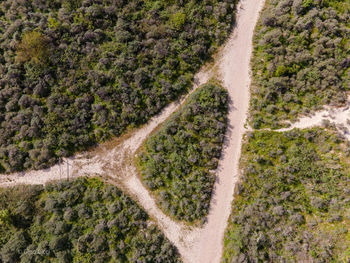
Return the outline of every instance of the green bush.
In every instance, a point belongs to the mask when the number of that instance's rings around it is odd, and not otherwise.
[[[253,132],[246,136],[242,151],[241,164],[243,171],[241,181],[237,187],[230,217],[224,240],[224,252],[222,262],[346,262],[349,256],[350,238],[348,233],[350,204],[349,194],[350,190],[350,159],[344,154],[350,142],[345,142],[334,132],[315,128],[304,130],[293,130],[285,133],[269,132]]]
[[[294,122],[299,115],[317,109],[326,104],[337,105],[343,105],[346,101],[347,97],[346,93],[349,89],[350,77],[350,32],[349,28],[350,12],[350,3],[346,0],[339,1],[285,0],[272,0],[267,2],[260,19],[254,37],[254,47],[252,63],[253,83],[251,91],[250,114],[250,124],[256,128],[272,127],[277,128],[285,125],[284,121],[288,119]]]
[[[21,63],[29,61],[33,61],[35,63],[44,63],[46,59],[47,60],[49,55],[49,51],[47,45],[47,41],[43,35],[39,32],[35,31],[30,31],[32,32],[28,32],[24,33],[21,41],[18,47],[16,60]],[[27,105],[23,105],[24,107]]]
[[[214,82],[204,85],[193,93],[182,108],[163,124],[161,128],[146,141],[140,153],[139,162],[143,182],[154,194],[161,209],[171,216],[189,222],[204,220],[208,212],[215,176],[214,171],[217,167],[220,156],[226,128],[226,118],[228,103],[228,96],[227,91]]]
[[[176,249],[150,220],[147,214],[134,202],[117,188],[106,184],[97,179],[90,179],[82,178],[72,181],[47,184],[44,188],[36,186],[23,186],[12,188],[0,189],[0,262],[119,262],[181,262],[180,257]],[[29,217],[22,205],[27,201],[32,204],[32,210]],[[26,223],[21,220],[16,222],[7,218],[27,218]],[[98,193],[93,200],[85,198],[92,193]],[[112,213],[109,208],[113,207]],[[5,218],[6,224],[3,224]]]
[[[0,3],[0,172],[10,172],[31,169],[41,169],[52,165],[61,157],[67,156],[115,136],[121,135],[129,127],[134,127],[146,122],[166,105],[191,89],[194,74],[211,56],[218,46],[224,42],[231,30],[234,20],[235,0],[176,1],[106,0],[97,1],[65,0],[35,1],[5,0]]]
[[[186,14],[181,12],[176,12],[178,13],[173,14],[170,19],[171,24],[178,30],[182,29],[182,28],[185,23],[186,18]]]

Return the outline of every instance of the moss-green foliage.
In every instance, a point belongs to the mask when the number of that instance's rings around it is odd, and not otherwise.
[[[18,46],[17,51],[17,58],[16,56],[17,61],[21,63],[29,61],[33,61],[35,63],[43,63],[47,60],[47,56],[49,55],[48,51],[47,42],[41,33],[36,31],[31,31],[23,34],[22,39]]]
[[[277,127],[282,125],[281,121],[286,119],[295,120],[298,114],[316,109],[325,104],[339,105],[346,101],[346,91],[349,90],[350,73],[349,69],[350,65],[350,2],[346,0],[335,1],[331,0],[326,1],[292,0],[269,0],[266,4],[257,27],[254,39],[254,54],[252,62],[254,79],[251,103],[251,123],[254,128],[267,127]]]
[[[306,130],[294,130],[285,133],[267,132],[255,132],[248,134],[242,151],[241,164],[243,172],[232,207],[232,211],[225,237],[225,246],[223,262],[348,262],[350,255],[350,235],[348,231],[350,226],[350,174],[349,143],[345,143],[333,132],[315,128]]]
[[[176,250],[153,223],[149,221],[148,215],[134,202],[117,188],[111,185],[105,184],[97,179],[79,179],[74,181],[49,184],[45,186],[22,186],[6,189],[0,189],[0,262],[6,263],[21,262],[82,262],[86,263],[92,262],[181,262]]]
[[[145,122],[167,104],[189,89],[195,72],[227,37],[234,21],[235,0],[206,0],[202,1],[188,0],[184,1],[164,0],[160,1],[148,0],[61,0],[39,1],[4,0],[0,3],[0,173],[33,168],[39,169],[53,164],[59,156],[68,156],[76,151],[85,149],[91,145],[121,134],[128,128]]]
[[[139,162],[143,181],[148,188],[153,192],[160,207],[171,216],[177,219],[192,222],[204,219],[208,212],[215,175],[211,170],[216,169],[221,152],[226,126],[226,118],[228,99],[227,91],[218,85],[211,83],[202,86],[190,96],[184,107],[170,118],[157,132],[146,141],[140,154]]]

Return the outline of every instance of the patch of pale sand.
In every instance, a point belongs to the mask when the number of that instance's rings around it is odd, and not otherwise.
[[[321,125],[322,121],[323,120],[325,115],[327,115],[328,112],[325,110],[321,110],[323,111],[315,112],[313,115],[309,116],[305,116],[301,117],[298,121],[290,125],[292,126],[289,127],[276,130],[282,132],[288,131],[292,129],[297,128],[302,129],[315,126]]]
[[[5,174],[0,175],[0,187],[8,187],[20,184],[45,184],[51,181],[56,181],[61,180],[70,179],[83,176],[92,176],[99,175],[103,174],[101,163],[93,159],[76,159],[74,157],[70,158],[63,158],[61,164],[57,164],[49,168],[40,170],[33,170],[25,172],[21,172],[10,174],[9,175]]]
[[[350,127],[350,96],[347,103],[344,107],[337,107],[325,106],[323,110],[316,112],[309,116],[304,116],[300,117],[298,121],[294,123],[289,127],[276,130],[276,131],[281,132],[289,131],[295,128],[302,129],[309,128],[322,125],[324,121],[328,121],[335,124],[340,132],[350,141],[350,135],[349,131]],[[344,127],[343,129],[340,127]]]

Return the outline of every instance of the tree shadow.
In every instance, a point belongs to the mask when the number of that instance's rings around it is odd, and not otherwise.
[[[217,174],[223,170],[222,161],[223,163],[224,158],[228,158],[230,157],[225,155],[229,154],[225,151],[230,145],[232,136],[234,136],[234,132],[235,126],[233,126],[231,122],[228,120],[227,126],[225,134],[222,148],[221,155],[219,159],[219,164],[215,172]],[[216,175],[215,183],[213,187],[212,195],[211,196],[210,207],[208,213],[208,215],[204,221],[207,223],[207,219],[210,214],[211,214],[213,210],[213,205],[214,207],[217,203],[217,187],[221,182],[220,183],[220,178]],[[234,105],[233,101],[229,96],[228,101],[228,115],[234,113],[238,110]]]
[[[222,162],[225,157],[226,153],[226,149],[229,147],[231,142],[230,139],[233,135],[233,131],[235,128],[231,123],[228,119],[228,121],[227,126],[224,138],[221,154],[219,160],[219,164],[217,170],[216,168],[216,172],[221,172],[223,168],[221,165]],[[229,97],[228,102],[228,115],[233,112],[237,111],[237,109],[234,105],[234,104],[233,100]],[[219,183],[220,183],[219,179],[220,178],[216,177],[216,182]]]

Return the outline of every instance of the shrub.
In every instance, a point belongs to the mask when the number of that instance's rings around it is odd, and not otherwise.
[[[25,199],[32,202],[33,209],[31,213],[32,219],[27,223],[5,225],[0,223],[0,262],[105,262],[112,259],[124,262],[135,262],[146,259],[147,262],[180,262],[180,258],[176,249],[153,224],[146,213],[133,201],[114,186],[105,184],[97,179],[80,179],[64,182],[47,184],[44,191],[36,186],[31,186],[0,189],[0,212],[0,219],[4,221],[16,213],[21,218],[27,217],[25,209],[18,209]],[[84,203],[85,192],[111,193],[108,199],[99,198],[93,203]],[[68,202],[62,202],[60,208],[48,204],[65,196],[69,196],[74,191],[76,200],[71,206],[66,206]],[[84,213],[78,216],[76,212],[84,209]],[[111,213],[107,210],[111,207],[115,208]],[[156,245],[157,249],[151,250],[152,246]],[[139,253],[141,247],[144,252]],[[89,216],[85,215],[89,210]],[[152,238],[157,235],[157,239]]]
[[[35,63],[43,63],[49,59],[48,41],[46,39],[40,32],[36,31],[31,31],[23,34],[22,39],[18,46],[17,51],[17,55],[16,60],[21,63],[29,61],[31,61]]]
[[[27,233],[24,232],[20,230],[18,232],[14,233],[14,234],[8,242],[3,245],[0,252],[1,252],[1,258],[4,263],[11,263],[17,261],[18,261],[22,253],[28,245],[29,243],[27,239]]]
[[[135,127],[146,122],[166,105],[188,91],[191,87],[194,73],[206,62],[217,48],[228,36],[234,21],[233,16],[226,14],[234,12],[236,0],[179,1],[116,1],[112,0],[96,1],[66,1],[61,0],[49,1],[18,1],[6,0],[0,2],[1,39],[0,74],[0,144],[10,156],[0,154],[0,170],[7,173],[29,169],[41,169],[52,165],[61,157],[68,156],[115,136],[120,136],[129,127]],[[15,149],[22,142],[34,143],[33,149]]]
[[[68,241],[67,237],[63,236],[54,236],[50,241],[50,247],[52,251],[56,252],[61,251],[66,249],[68,245],[67,243]]]
[[[12,220],[11,217],[11,216],[8,210],[6,209],[2,209],[4,210],[0,210],[0,224],[6,226],[10,225]]]
[[[257,131],[245,138],[242,151],[241,164],[243,168],[240,191],[236,193],[228,226],[225,235],[225,247],[222,262],[235,262],[239,259],[249,262],[260,261],[265,262],[278,261],[299,262],[305,259],[317,258],[324,262],[336,262],[341,261],[347,256],[346,251],[350,244],[343,229],[350,226],[346,218],[350,204],[346,199],[347,193],[343,190],[349,188],[349,158],[336,162],[337,157],[343,156],[347,146],[342,141],[338,142],[335,130],[325,131],[321,129],[315,128],[304,130],[295,130],[284,133],[265,131]],[[265,159],[264,164],[256,161],[257,154]],[[280,149],[279,155],[270,155],[271,151]],[[278,156],[282,153],[286,156],[286,160],[282,162]],[[332,153],[327,153],[322,150],[326,146],[331,149]]]
[[[182,28],[185,23],[186,18],[186,14],[185,14],[181,12],[178,12],[172,15],[170,20],[172,25],[173,25],[175,29],[179,30],[182,29]]]
[[[254,36],[254,54],[252,60],[253,82],[251,91],[252,95],[250,106],[250,123],[255,128],[271,127],[276,128],[286,125],[284,120],[288,119],[292,121],[296,120],[298,116],[308,110],[316,110],[325,104],[340,105],[346,103],[346,92],[349,88],[348,60],[349,54],[349,48],[346,40],[350,37],[347,23],[349,19],[349,13],[343,10],[350,10],[350,5],[348,1],[329,1],[296,0],[292,1],[269,1],[264,8]]]
[[[177,219],[192,222],[204,219],[208,212],[215,176],[211,170],[215,170],[218,164],[217,160],[220,156],[224,136],[226,128],[226,118],[228,98],[227,91],[214,82],[205,85],[193,93],[183,107],[168,120],[163,125],[157,132],[146,141],[140,154],[139,161],[142,178],[144,182],[156,196],[159,206],[169,214]]]

